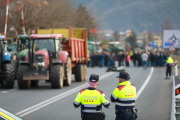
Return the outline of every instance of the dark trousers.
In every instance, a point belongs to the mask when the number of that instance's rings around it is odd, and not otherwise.
[[[142,66],[141,65],[141,60],[138,60],[138,67]]]
[[[134,116],[133,112],[124,112],[120,114],[116,114],[116,119],[114,120],[136,120],[135,115]]]
[[[133,61],[134,66],[136,66],[136,60],[134,58]]]
[[[100,114],[102,113],[95,114],[93,113],[81,113],[82,117],[81,115],[82,119],[83,120],[102,120],[100,118]]]
[[[126,61],[126,66],[129,67],[129,63],[130,62]]]
[[[168,77],[168,73],[170,77],[171,75],[172,68],[171,67],[167,67],[166,72],[166,77]]]
[[[121,60],[118,60],[118,66],[121,66]]]

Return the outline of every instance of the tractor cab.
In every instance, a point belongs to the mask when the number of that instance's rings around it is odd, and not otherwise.
[[[98,52],[100,44],[100,42],[88,42],[88,50],[90,51],[90,55],[92,53],[94,53]]]
[[[31,85],[36,86],[38,86],[39,82],[39,80],[47,80],[51,81],[51,84],[52,88],[61,88],[63,87],[62,80],[63,82],[64,73],[63,66],[67,61],[68,57],[68,53],[65,51],[61,51],[61,40],[65,41],[64,40],[62,34],[56,34],[42,35],[34,34],[30,36],[29,41],[27,53],[25,59],[25,61],[20,61],[19,63],[21,64],[18,69],[18,85],[19,89],[26,89],[30,87]],[[53,78],[56,77],[58,78]]]
[[[114,53],[120,52],[125,50],[121,47],[120,42],[109,42],[109,52],[116,52]]]
[[[27,35],[18,35],[16,39],[15,37],[15,39],[17,43],[17,57],[19,61],[25,61],[26,54],[28,53],[29,43],[29,36]]]
[[[33,63],[34,63],[40,60],[40,61],[44,62],[43,61],[47,59],[49,61],[46,63],[52,63],[52,61],[58,58],[59,58],[61,49],[61,44],[60,44],[62,36],[61,34],[56,35],[54,34],[52,35],[31,35],[31,40],[30,40],[32,44],[31,46],[32,50]],[[41,61],[40,59],[41,57]]]

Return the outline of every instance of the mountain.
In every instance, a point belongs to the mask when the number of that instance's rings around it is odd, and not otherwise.
[[[104,29],[113,30],[124,31],[128,29],[130,29],[139,32],[143,32],[144,30],[153,31],[159,33],[161,32],[161,25],[167,16],[171,19],[171,23],[174,29],[180,29],[180,0],[72,0],[75,6],[77,6],[82,3],[85,7],[86,6],[89,11],[96,14],[98,20],[101,28]]]

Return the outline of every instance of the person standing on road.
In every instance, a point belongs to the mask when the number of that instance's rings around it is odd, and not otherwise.
[[[159,59],[159,54],[160,53],[156,52],[155,59],[155,66],[158,67]]]
[[[147,71],[147,64],[148,56],[146,52],[146,50],[141,56],[143,63],[143,69],[146,69]]]
[[[105,120],[105,115],[106,114],[102,113],[102,104],[105,108],[109,108],[110,104],[108,100],[106,98],[104,93],[100,90],[96,89],[99,83],[99,76],[94,74],[92,74],[89,79],[89,87],[85,89],[82,89],[78,94],[74,102],[73,103],[75,108],[78,108],[81,104],[81,116],[82,120]]]
[[[167,57],[166,66],[167,66],[166,73],[166,79],[170,78],[169,79],[172,77],[171,76],[172,68],[173,64],[173,60],[167,52],[168,59]],[[169,73],[169,78],[168,76]]]
[[[165,52],[164,51],[163,58],[163,65],[162,66],[164,67],[167,60],[167,56]]]
[[[134,66],[136,66],[137,56],[137,52],[135,51],[133,55],[133,62]]]
[[[138,52],[137,57],[138,63],[138,67],[142,66],[141,65],[141,54],[142,53]]]
[[[122,52],[120,52],[117,54],[118,61],[118,65],[120,68],[121,64],[121,56]]]
[[[99,67],[104,67],[105,56],[102,51],[101,53],[100,51],[99,56],[99,58],[100,62]]]
[[[125,53],[127,54],[126,57],[126,66],[129,67],[129,63],[131,59],[131,57],[129,53],[130,52]]]
[[[119,78],[119,83],[117,87],[116,87],[111,95],[111,102],[116,102],[115,110],[116,118],[115,120],[136,120],[137,116],[137,110],[135,108],[136,89],[136,87],[130,83],[132,82],[129,81],[130,77],[129,74],[125,72],[121,72],[120,71],[119,76],[118,76],[115,78]]]
[[[115,53],[114,51],[110,56],[110,58],[108,62],[108,67],[114,67],[115,65],[115,56],[116,58]]]
[[[153,52],[151,52],[150,55],[150,60],[151,66],[154,66],[155,60],[155,56]]]

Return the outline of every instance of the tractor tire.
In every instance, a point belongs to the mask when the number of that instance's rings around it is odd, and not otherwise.
[[[1,84],[2,84],[3,88],[7,88],[12,89],[14,86],[14,82],[15,72],[15,68],[13,64],[5,64],[3,67],[3,75],[5,75]]]
[[[38,87],[39,85],[39,80],[31,80],[31,87]]]
[[[51,86],[53,89],[62,88],[63,86],[64,71],[63,66],[59,65],[52,65],[50,71],[50,76]]]
[[[64,67],[64,86],[70,86],[71,85],[72,77],[72,73],[71,60],[69,57],[68,60]]]
[[[17,75],[18,67],[18,61],[17,60],[13,60],[12,62],[14,66],[15,70],[15,79],[17,79]]]
[[[29,80],[23,80],[23,73],[27,72],[29,68],[29,67],[25,65],[20,65],[22,66],[19,66],[17,74],[18,84],[18,88],[21,89],[29,89],[31,85],[31,81]]]
[[[85,64],[83,65],[84,69],[83,72],[84,70],[84,82],[87,78],[87,65]]]
[[[84,80],[84,76],[83,78],[84,74],[83,68],[84,68],[82,64],[77,64],[75,68],[75,80],[79,82],[82,82]]]

